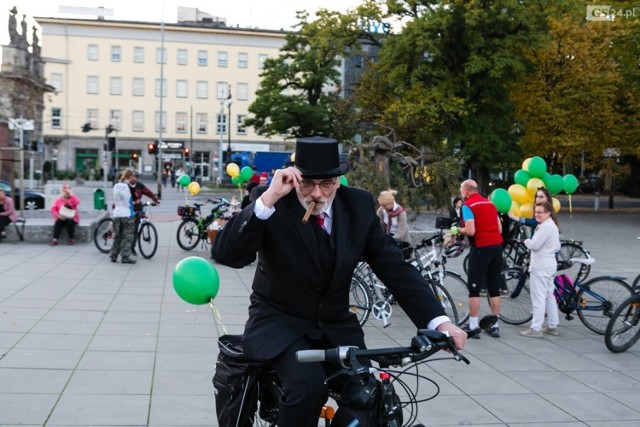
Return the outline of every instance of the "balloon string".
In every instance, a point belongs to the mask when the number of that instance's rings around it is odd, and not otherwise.
[[[224,324],[222,321],[221,316],[217,307],[212,299],[211,301],[210,299],[209,305],[211,308],[217,322],[216,323],[222,326],[223,332],[226,336],[228,333]]]
[[[572,240],[574,237],[574,232],[572,216],[572,199],[571,194],[568,194],[569,208],[570,215],[571,229],[571,234]]]

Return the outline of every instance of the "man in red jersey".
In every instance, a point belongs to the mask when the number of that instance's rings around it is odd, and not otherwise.
[[[468,237],[470,244],[468,276],[469,302],[469,308],[470,318],[468,328],[472,330],[478,328],[478,315],[480,304],[479,292],[483,288],[487,288],[490,298],[490,308],[493,315],[500,316],[500,276],[502,265],[502,227],[495,205],[478,193],[477,183],[470,179],[461,183],[460,192],[464,200],[462,208],[462,226],[457,228],[459,233]],[[494,338],[499,338],[499,328],[497,322],[485,330]],[[474,336],[479,339],[479,334]]]

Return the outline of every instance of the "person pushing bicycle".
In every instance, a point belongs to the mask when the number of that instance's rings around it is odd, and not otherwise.
[[[277,170],[270,185],[259,187],[252,192],[252,202],[238,214],[232,217],[216,238],[212,253],[215,260],[232,268],[242,268],[255,260],[257,251],[259,260],[253,280],[248,319],[243,336],[244,357],[269,362],[282,382],[283,398],[279,404],[278,427],[316,427],[320,411],[328,396],[328,388],[324,382],[332,368],[320,363],[298,364],[295,359],[296,351],[310,349],[325,349],[342,345],[365,347],[363,331],[349,305],[349,294],[352,274],[359,260],[364,259],[392,293],[417,328],[426,328],[449,332],[459,350],[466,344],[467,334],[452,323],[416,268],[405,261],[403,255],[390,236],[384,233],[379,221],[373,196],[366,191],[340,185],[339,177],[348,171],[348,164],[340,161],[338,142],[334,139],[320,137],[298,138],[296,145],[295,166]]]
[[[141,214],[143,207],[142,198],[144,196],[151,198],[156,205],[160,204],[158,197],[147,187],[143,183],[138,181],[139,175],[138,171],[134,171],[128,180],[133,200],[133,205],[135,217],[135,226],[134,230],[138,230],[140,222]],[[135,247],[137,243],[137,233],[135,233],[132,246],[132,254],[136,255]]]

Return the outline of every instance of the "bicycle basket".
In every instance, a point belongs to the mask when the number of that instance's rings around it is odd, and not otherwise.
[[[177,210],[178,215],[182,217],[186,217],[195,216],[197,211],[195,207],[189,206],[179,206],[178,205]]]
[[[450,228],[452,223],[450,218],[444,217],[437,217],[436,219],[436,223],[435,227],[439,229],[443,229]]]

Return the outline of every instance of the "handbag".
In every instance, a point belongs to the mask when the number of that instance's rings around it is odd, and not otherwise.
[[[62,206],[59,211],[58,216],[59,218],[67,220],[68,219],[72,219],[74,218],[76,214],[76,210],[70,208],[66,206]]]

